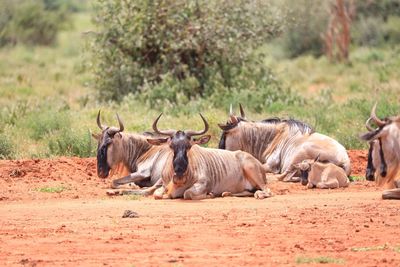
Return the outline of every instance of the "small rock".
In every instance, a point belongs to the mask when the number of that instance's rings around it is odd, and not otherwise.
[[[122,214],[122,218],[137,218],[139,217],[138,213],[135,212],[130,210],[125,210],[123,216]]]

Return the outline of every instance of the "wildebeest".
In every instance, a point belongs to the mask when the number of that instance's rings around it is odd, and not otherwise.
[[[230,110],[230,116],[229,121],[225,124],[219,124],[219,127],[223,130],[219,145],[219,149],[225,149],[234,151],[239,150],[245,151],[256,157],[263,165],[266,171],[271,173],[280,174],[278,179],[286,181],[299,181],[299,172],[292,166],[307,159],[313,159],[320,155],[321,161],[332,163],[344,169],[346,174],[349,175],[351,171],[351,164],[345,148],[335,140],[325,135],[316,132],[308,125],[300,121],[292,119],[288,119],[272,118],[257,122],[247,120],[242,107],[240,104],[240,110],[241,116],[235,116]]]
[[[379,166],[380,176],[385,178],[387,170],[387,167],[384,154],[383,153],[382,147],[382,143],[381,139],[377,139],[369,141],[369,147],[367,159],[367,163],[366,174],[365,176],[368,181],[375,181],[375,177],[376,167],[374,166]],[[372,132],[376,130],[369,125],[371,118],[369,118],[366,122],[366,127],[368,131]],[[380,154],[377,155],[379,156],[375,156],[375,162],[373,162],[373,151]]]
[[[147,139],[151,144],[158,145],[166,144],[174,155],[167,164],[162,175],[163,183],[163,187],[159,188],[153,195],[157,198],[167,197],[171,198],[198,199],[203,199],[216,196],[253,196],[260,199],[272,196],[268,187],[267,189],[265,174],[261,164],[258,160],[248,153],[241,151],[234,152],[223,150],[207,148],[198,145],[208,143],[211,135],[204,135],[208,130],[209,126],[205,118],[200,114],[204,124],[204,130],[199,131],[187,130],[183,131],[179,130],[172,130],[162,131],[157,128],[157,124],[162,114],[153,122],[153,130],[157,133],[168,137],[162,138]],[[201,136],[195,140],[194,136]]]
[[[161,180],[161,174],[170,152],[167,147],[158,146],[154,146],[148,143],[146,135],[123,133],[124,126],[117,113],[119,128],[105,126],[100,123],[100,110],[97,116],[97,126],[101,129],[102,133],[92,135],[98,140],[97,157],[97,173],[100,178],[105,178],[116,173],[127,175],[113,181],[111,187],[114,188],[120,188],[123,184],[134,183],[141,187],[151,187],[143,191],[134,191],[137,193],[152,194],[155,189],[160,186]]]
[[[317,187],[323,189],[332,189],[342,187],[347,187],[350,182],[348,177],[343,169],[331,163],[327,163],[319,162],[319,156],[315,160],[304,160],[300,163],[294,165],[294,167],[300,171],[300,176],[302,184],[307,186],[309,188]]]
[[[370,146],[368,158],[367,174],[369,174],[371,180],[374,179],[378,185],[387,188],[396,188],[394,189],[384,191],[383,198],[387,199],[391,198],[396,199],[400,199],[400,129],[400,116],[394,116],[383,119],[377,118],[376,111],[377,102],[371,110],[370,118],[367,120],[366,125],[369,132],[362,135],[361,139],[369,142]],[[376,124],[377,128],[374,128],[369,125],[370,120],[371,121]],[[379,167],[379,172],[374,170]]]

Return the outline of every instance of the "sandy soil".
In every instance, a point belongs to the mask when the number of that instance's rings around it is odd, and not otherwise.
[[[102,265],[139,266],[210,266],[222,265],[231,266],[253,265],[274,266],[280,265],[297,266],[302,261],[308,261],[321,257],[336,261],[334,265],[357,266],[400,266],[400,201],[381,200],[381,189],[368,182],[354,182],[348,189],[330,190],[307,190],[299,184],[275,183],[270,186],[276,197],[264,200],[257,200],[250,198],[222,198],[200,201],[167,200],[157,201],[152,199],[125,196],[109,197],[104,194],[110,182],[96,177],[95,159],[60,158],[47,160],[0,161],[0,266],[98,266]],[[353,164],[353,176],[364,176],[366,151],[349,151]],[[138,213],[138,218],[121,218],[127,209]],[[45,188],[62,188],[60,193],[41,192]]]

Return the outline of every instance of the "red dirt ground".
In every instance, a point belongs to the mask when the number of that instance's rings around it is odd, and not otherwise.
[[[353,182],[349,188],[336,190],[307,190],[299,184],[290,184],[277,182],[269,185],[276,196],[260,201],[252,198],[220,198],[200,201],[162,200],[124,196],[109,197],[104,193],[111,180],[102,180],[96,176],[95,159],[59,158],[42,160],[0,161],[0,266],[97,266],[101,265],[140,266],[213,266],[220,265],[233,266],[252,265],[275,266],[279,265],[294,266],[303,261],[324,257],[337,261],[337,265],[354,266],[400,266],[400,213],[399,202],[381,199],[381,190],[369,181]],[[366,151],[349,151],[353,165],[353,176],[364,176]],[[138,213],[139,218],[121,218],[125,210],[132,210]],[[63,191],[59,193],[39,192],[46,187],[63,187]]]

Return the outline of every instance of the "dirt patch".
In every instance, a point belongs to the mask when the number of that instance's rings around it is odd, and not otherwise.
[[[108,187],[110,180],[99,179],[96,175],[95,159],[60,158],[51,160],[0,161],[0,264],[5,265],[46,266],[70,266],[83,265],[88,266],[111,265],[134,266],[175,266],[234,265],[293,266],[306,262],[325,261],[348,266],[400,266],[400,242],[398,236],[400,222],[399,201],[382,201],[380,189],[375,187],[373,183],[362,181],[352,183],[349,188],[336,190],[307,190],[299,184],[273,183],[270,188],[277,196],[263,200],[256,200],[252,198],[222,198],[200,201],[166,200],[158,201],[148,198],[140,198],[127,196],[107,197],[104,188]],[[355,176],[363,176],[366,163],[366,151],[350,151]],[[138,218],[121,218],[125,210],[134,211]]]

